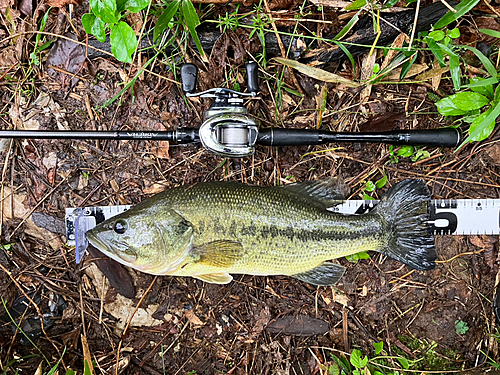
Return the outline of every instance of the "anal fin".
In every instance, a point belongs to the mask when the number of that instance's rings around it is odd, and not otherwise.
[[[227,284],[232,281],[233,277],[230,274],[222,272],[222,273],[205,274],[201,275],[194,275],[193,277],[197,278],[208,283],[221,284]]]
[[[336,284],[341,278],[344,275],[346,268],[340,265],[329,262],[326,262],[321,265],[308,271],[301,273],[293,275],[291,276],[305,282],[315,285],[322,286],[332,286]]]

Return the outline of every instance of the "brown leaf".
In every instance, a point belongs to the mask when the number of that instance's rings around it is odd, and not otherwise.
[[[165,190],[168,187],[164,184],[159,183],[156,183],[144,188],[143,191],[145,194],[156,194],[161,192]]]
[[[48,5],[53,7],[60,8],[64,7],[69,4],[73,4],[78,5],[80,1],[76,0],[49,0],[45,3]]]
[[[135,295],[135,287],[131,276],[121,264],[103,254],[91,245],[89,245],[87,249],[89,255],[102,273],[109,280],[110,284],[118,293],[127,298],[133,298]]]
[[[359,83],[355,82],[336,74],[298,62],[297,61],[284,58],[277,57],[273,59],[277,61],[277,62],[294,69],[308,76],[324,82],[329,82],[333,83],[344,84],[349,87],[358,87],[361,85]]]
[[[19,7],[20,12],[25,15],[31,17],[33,14],[33,0],[21,0]]]
[[[487,241],[487,237],[485,236],[480,236],[482,237],[476,236],[470,236],[469,239],[472,244],[482,249],[489,245],[487,245],[485,242],[485,238]]]
[[[77,40],[76,35],[70,33],[65,35],[70,39],[58,39],[53,45],[46,60],[47,73],[53,78],[59,79],[63,87],[74,86],[79,80],[73,75],[78,75],[82,70],[85,59],[85,49],[80,45],[72,41],[71,39]],[[59,68],[62,71],[57,71],[51,67]]]
[[[261,311],[253,328],[250,337],[255,337],[259,335],[264,329],[269,322],[270,320],[270,314],[269,307],[265,306],[263,310]]]
[[[405,120],[405,113],[394,113],[392,112],[371,117],[364,123],[359,126],[360,131],[365,132],[379,132],[390,131],[397,127],[397,123]]]
[[[485,149],[486,154],[491,158],[496,165],[500,165],[500,143],[493,143]]]
[[[196,326],[202,326],[206,324],[206,323],[200,320],[198,316],[194,313],[193,309],[190,310],[185,313],[185,314],[190,323],[194,324]]]
[[[322,320],[303,315],[299,315],[297,316],[285,316],[278,319],[267,326],[265,331],[272,333],[282,333],[286,335],[306,336],[321,335],[329,331],[330,329],[329,324]]]

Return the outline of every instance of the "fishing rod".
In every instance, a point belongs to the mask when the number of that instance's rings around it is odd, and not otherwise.
[[[303,129],[260,128],[260,121],[249,115],[243,103],[245,97],[256,97],[258,93],[258,65],[254,62],[246,63],[248,93],[241,92],[225,88],[214,88],[201,92],[195,93],[198,70],[194,64],[184,64],[181,69],[182,88],[187,97],[215,98],[212,105],[204,114],[204,123],[198,128],[181,127],[172,131],[60,131],[0,130],[0,138],[35,139],[73,139],[96,140],[143,140],[168,141],[176,144],[201,143],[204,148],[213,153],[225,157],[243,157],[253,155],[256,145],[271,146],[294,146],[349,142],[354,143],[384,143],[398,145],[407,145],[437,147],[457,147],[461,140],[461,133],[456,129],[448,128],[429,130],[402,130],[374,133],[333,132],[321,130]]]

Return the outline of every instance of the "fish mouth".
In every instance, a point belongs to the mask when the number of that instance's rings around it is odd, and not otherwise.
[[[109,256],[113,255],[112,254],[111,250],[109,248],[106,244],[99,240],[99,238],[90,230],[85,233],[85,235],[89,243],[98,250]]]

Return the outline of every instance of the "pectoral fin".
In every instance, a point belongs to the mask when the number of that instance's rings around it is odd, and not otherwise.
[[[228,267],[234,264],[237,260],[241,258],[243,251],[243,247],[241,243],[233,241],[223,240],[219,240],[197,246],[192,250],[193,255],[199,257],[197,263],[215,267]]]
[[[232,281],[233,277],[227,273],[214,273],[212,274],[196,275],[192,277],[194,277],[206,282],[210,283],[219,284],[226,284]]]
[[[291,276],[305,282],[315,285],[322,286],[332,286],[336,284],[341,278],[345,272],[346,268],[340,265],[328,262],[326,262],[321,265],[311,270],[301,273],[293,275]]]

